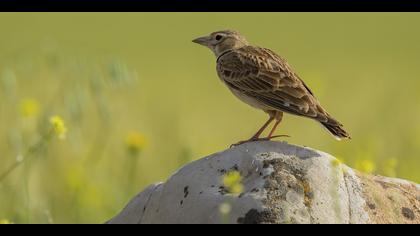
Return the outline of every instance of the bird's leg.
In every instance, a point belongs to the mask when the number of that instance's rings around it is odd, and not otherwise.
[[[288,135],[273,135],[278,126],[281,122],[283,117],[283,112],[277,111],[275,115],[276,122],[275,123],[269,134],[266,138],[264,138],[262,139],[269,140],[270,140],[274,138],[281,137],[291,137]]]
[[[266,122],[257,132],[258,133],[256,133],[247,141],[257,140],[258,140],[258,139],[262,133],[267,127],[274,119],[274,117],[270,116],[270,117]]]
[[[267,137],[269,139],[273,137],[273,133],[274,133],[278,125],[280,124],[281,120],[276,120],[276,121],[272,129]]]
[[[261,134],[274,119],[275,118],[273,114],[274,113],[269,113],[270,117],[264,124],[257,132],[257,133],[253,135],[250,139],[233,144],[229,147],[231,147],[242,144],[247,142],[260,140],[260,138],[259,138]]]

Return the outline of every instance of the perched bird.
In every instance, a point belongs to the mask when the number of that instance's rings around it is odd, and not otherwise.
[[[282,119],[284,112],[313,119],[321,123],[332,135],[338,139],[350,139],[350,135],[343,129],[343,125],[335,119],[322,107],[312,91],[308,87],[291,68],[285,60],[269,49],[250,45],[246,39],[239,32],[231,30],[224,30],[211,33],[210,35],[194,39],[193,42],[207,47],[214,53],[217,58],[217,73],[222,82],[229,88],[234,95],[244,102],[258,109],[265,111],[269,116],[268,121],[248,140],[239,142],[238,144],[250,141],[263,140],[269,140],[278,136],[273,135],[275,131]],[[275,123],[268,136],[264,138],[260,138],[262,133],[275,119]]]

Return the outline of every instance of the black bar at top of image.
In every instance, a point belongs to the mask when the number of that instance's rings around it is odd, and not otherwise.
[[[5,11],[34,12],[40,11],[47,12],[93,12],[146,12],[150,11],[157,12],[175,12],[179,11],[184,12],[274,12],[278,11],[301,12],[319,11],[326,12],[344,12],[348,11],[355,12],[369,12],[382,11],[391,12],[395,11],[406,12],[411,12],[420,11],[420,0],[0,0],[0,11],[5,12]]]

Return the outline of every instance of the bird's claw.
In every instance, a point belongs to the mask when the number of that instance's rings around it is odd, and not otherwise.
[[[292,137],[288,135],[273,135],[275,136],[260,138],[252,138],[244,141],[240,141],[236,143],[230,145],[230,148],[243,144],[248,142],[261,141],[267,141],[275,138],[282,137]]]
[[[292,136],[288,135],[274,135],[274,136],[263,138],[261,139],[265,140],[269,140],[280,137],[286,137],[290,138]]]

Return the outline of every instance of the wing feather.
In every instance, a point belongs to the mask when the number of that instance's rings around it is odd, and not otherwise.
[[[308,87],[292,70],[285,60],[269,49],[251,46],[247,46],[226,54],[218,60],[218,74],[227,85],[236,90],[275,110],[279,110],[301,116],[304,116],[316,119],[322,122],[326,122],[330,121],[328,113],[322,108],[312,92]],[[334,120],[333,123],[339,123]]]

